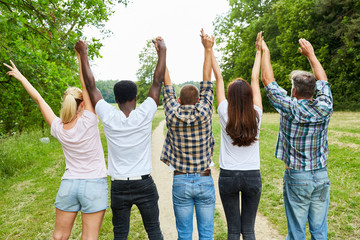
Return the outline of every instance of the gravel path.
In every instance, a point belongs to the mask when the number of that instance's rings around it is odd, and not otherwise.
[[[157,186],[159,194],[160,221],[161,227],[165,240],[173,240],[177,239],[177,234],[173,209],[172,204],[172,172],[168,168],[160,159],[161,152],[164,140],[164,130],[165,119],[159,125],[153,132],[152,137],[152,160],[153,168],[152,175]],[[255,226],[256,238],[262,240],[277,240],[284,239],[284,236],[282,236],[274,229],[266,218],[258,212]],[[220,212],[226,224],[225,217],[219,194],[217,184],[219,172],[213,167],[212,170],[212,175],[215,183],[216,199],[216,207]],[[193,239],[198,239],[196,224],[196,221],[194,217],[194,230]]]

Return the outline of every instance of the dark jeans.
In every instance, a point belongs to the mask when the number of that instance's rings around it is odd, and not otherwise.
[[[227,221],[228,229],[228,240],[240,240],[240,234],[242,234],[244,240],[251,240],[255,239],[254,227],[256,215],[260,199],[262,184],[260,170],[250,170],[246,171],[234,170],[228,170],[220,169],[219,186],[220,194]],[[241,193],[241,210],[240,212],[239,199],[239,193]]]
[[[126,240],[129,232],[130,214],[132,205],[135,204],[140,211],[144,225],[150,240],[161,240],[163,237],[160,229],[158,201],[159,198],[156,186],[152,178],[151,177],[141,180],[131,180],[127,181],[117,180],[111,182],[111,206],[113,214],[113,218],[112,218],[114,229],[114,239]]]

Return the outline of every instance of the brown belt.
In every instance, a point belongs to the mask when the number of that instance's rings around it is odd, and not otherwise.
[[[208,169],[203,171],[199,173],[196,173],[201,175],[199,176],[209,176],[211,172],[211,171],[212,170]],[[174,176],[179,175],[188,174],[186,173],[175,170],[174,172]],[[192,172],[191,174],[193,174]]]

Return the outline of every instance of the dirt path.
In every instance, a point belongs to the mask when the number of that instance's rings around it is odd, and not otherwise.
[[[164,163],[159,160],[164,140],[164,136],[163,132],[165,121],[164,119],[153,132],[152,137],[152,160],[153,168],[152,175],[157,186],[159,194],[160,221],[161,227],[165,240],[173,240],[177,239],[177,233],[175,223],[175,219],[172,204],[172,173]],[[258,213],[255,226],[256,238],[262,240],[280,240],[285,238],[282,236],[275,230],[264,216]],[[216,207],[223,217],[225,224],[226,221],[219,194],[217,184],[219,172],[213,167],[212,169],[212,173],[215,185],[216,197]],[[194,218],[194,230],[193,239],[198,239],[196,224],[196,220]]]

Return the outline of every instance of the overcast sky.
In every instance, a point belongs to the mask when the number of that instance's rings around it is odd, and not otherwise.
[[[106,24],[106,28],[113,32],[112,36],[102,41],[104,45],[100,50],[100,54],[104,57],[93,60],[91,64],[96,80],[118,80],[127,79],[136,81],[136,72],[140,65],[139,64],[138,56],[140,52],[146,45],[146,41],[160,35],[164,38],[167,48],[167,64],[173,83],[180,83],[191,80],[196,81],[202,81],[202,69],[204,54],[199,35],[202,27],[208,35],[213,33],[213,27],[212,23],[218,15],[225,13],[229,8],[227,0],[183,0],[179,1],[171,0],[134,0],[126,6],[118,5],[114,8],[115,13]],[[85,34],[90,37],[93,31],[88,29]]]

